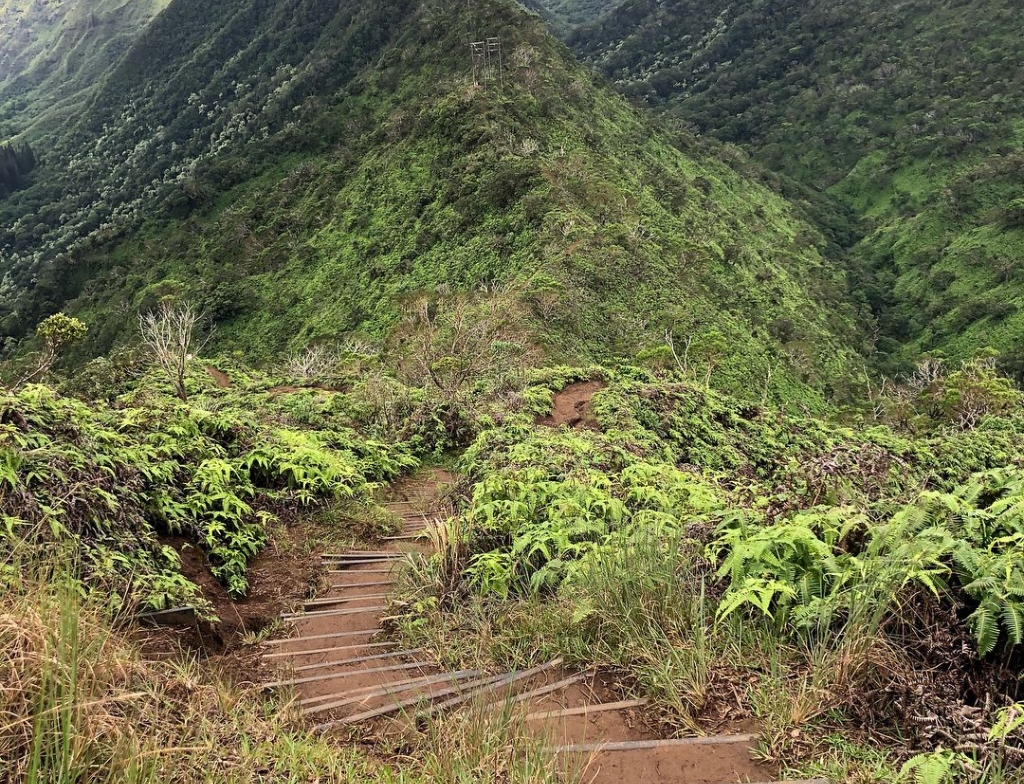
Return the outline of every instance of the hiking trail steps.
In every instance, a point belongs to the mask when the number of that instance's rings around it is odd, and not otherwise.
[[[525,723],[536,731],[556,759],[582,772],[581,784],[740,784],[829,784],[823,781],[778,782],[770,770],[753,758],[756,736],[740,734],[712,737],[658,738],[641,718],[647,701],[623,699],[606,688],[593,673],[568,671],[559,659],[521,672],[488,673],[477,670],[444,671],[422,649],[403,650],[399,644],[385,638],[382,626],[394,577],[409,552],[431,552],[429,529],[437,523],[433,509],[454,477],[436,468],[393,484],[386,507],[403,521],[399,533],[384,539],[377,550],[357,550],[323,555],[328,587],[323,595],[305,602],[302,610],[280,616],[292,630],[292,636],[267,641],[263,659],[275,674],[265,688],[294,688],[298,709],[322,732],[395,715],[407,721],[482,701],[496,708],[508,700],[522,702]]]

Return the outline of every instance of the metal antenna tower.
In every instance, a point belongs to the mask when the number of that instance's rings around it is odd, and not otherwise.
[[[503,89],[503,72],[502,51],[500,39],[496,37],[488,37],[486,41],[488,68],[491,69],[493,75],[493,68],[496,67],[500,87]]]
[[[503,58],[500,39],[496,37],[489,37],[482,41],[471,42],[470,47],[473,72],[474,84],[479,85],[482,81],[487,82],[497,80],[503,89]]]
[[[474,85],[479,85],[482,79],[487,79],[487,60],[486,45],[484,41],[470,42],[470,47],[473,72],[473,77]]]

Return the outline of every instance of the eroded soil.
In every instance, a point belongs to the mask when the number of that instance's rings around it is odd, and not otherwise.
[[[574,428],[599,429],[598,424],[592,415],[590,409],[590,403],[594,394],[604,388],[605,384],[597,381],[585,381],[571,384],[553,396],[553,411],[549,416],[539,419],[538,424],[556,428],[563,426]]]

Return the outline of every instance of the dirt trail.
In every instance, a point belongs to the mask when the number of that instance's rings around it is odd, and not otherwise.
[[[205,369],[209,376],[216,382],[218,387],[222,389],[230,388],[231,384],[230,378],[226,373],[211,365],[207,365]]]
[[[587,381],[571,384],[553,396],[553,411],[551,415],[538,420],[538,424],[556,428],[564,425],[575,428],[598,429],[598,425],[590,412],[590,401],[594,394],[604,388],[605,384],[597,381]]]
[[[263,659],[274,668],[276,680],[266,686],[295,688],[300,709],[317,730],[326,732],[375,721],[377,731],[386,731],[381,722],[393,721],[393,727],[407,726],[411,717],[457,708],[476,698],[497,704],[509,698],[523,703],[525,720],[548,743],[559,765],[585,770],[582,781],[588,784],[729,784],[772,781],[773,773],[753,759],[755,736],[738,734],[709,738],[664,739],[656,736],[644,720],[645,701],[625,698],[594,674],[568,671],[559,660],[522,672],[443,671],[423,650],[405,650],[383,633],[382,624],[395,571],[408,551],[429,551],[429,528],[436,524],[432,509],[454,477],[436,469],[393,485],[387,507],[404,521],[400,533],[373,550],[351,550],[323,555],[330,587],[324,595],[306,603],[304,611],[281,616],[293,628],[293,636],[269,641]],[[587,384],[591,395],[600,385]]]

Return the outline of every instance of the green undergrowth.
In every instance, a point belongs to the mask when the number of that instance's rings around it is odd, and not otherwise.
[[[0,547],[4,553],[76,551],[87,586],[157,610],[199,598],[196,587],[181,574],[178,553],[168,543],[169,536],[192,543],[204,552],[214,575],[237,597],[247,591],[246,567],[267,543],[274,529],[305,515],[328,520],[364,509],[363,517],[372,520],[373,496],[377,486],[417,464],[406,445],[382,442],[354,430],[348,418],[318,408],[300,395],[271,395],[254,383],[251,388],[213,389],[213,381],[201,370],[189,382],[197,393],[184,403],[162,389],[159,380],[150,375],[111,402],[84,402],[38,385],[0,395],[0,504],[3,508]]]
[[[1024,535],[1024,416],[1020,395],[979,361],[938,380],[914,401],[913,427],[896,404],[844,415],[850,425],[737,402],[698,383],[657,377],[637,369],[539,371],[523,393],[524,411],[482,431],[460,462],[466,481],[462,503],[438,537],[439,554],[414,565],[403,593],[405,634],[455,666],[522,666],[561,655],[579,666],[600,665],[618,673],[625,689],[654,699],[653,720],[678,729],[711,729],[748,716],[758,721],[765,755],[790,761],[818,759],[830,734],[855,728],[862,737],[900,733],[901,743],[887,742],[886,762],[869,776],[869,763],[841,757],[870,781],[890,780],[902,758],[962,737],[972,780],[1003,781],[995,773],[1014,758],[999,742],[976,741],[1019,696],[1012,668],[1024,642],[1024,576],[1018,572]],[[604,383],[590,403],[595,429],[550,429],[533,421],[550,408],[553,391],[584,377]],[[988,393],[988,408],[964,419],[964,399]],[[921,725],[915,717],[927,713],[935,721]]]

